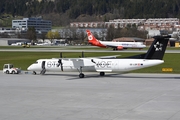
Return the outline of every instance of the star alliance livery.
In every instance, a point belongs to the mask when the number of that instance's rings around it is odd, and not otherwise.
[[[91,45],[100,47],[105,48],[113,48],[113,50],[121,50],[129,48],[134,48],[141,49],[146,47],[146,45],[145,45],[141,42],[119,42],[105,41],[101,41],[96,39],[93,35],[90,30],[86,30],[88,38],[88,41]]]
[[[38,60],[27,68],[29,71],[33,71],[35,75],[39,70],[40,74],[44,74],[49,71],[54,72],[62,72],[69,71],[74,72],[79,72],[79,78],[84,78],[84,76],[85,76],[83,72],[99,72],[100,76],[104,76],[106,72],[112,72],[121,73],[130,71],[140,69],[157,65],[164,63],[163,57],[169,40],[170,36],[155,36],[152,44],[147,52],[147,53],[142,54],[125,58],[114,58],[110,57],[100,58],[60,58],[44,59],[40,59]]]

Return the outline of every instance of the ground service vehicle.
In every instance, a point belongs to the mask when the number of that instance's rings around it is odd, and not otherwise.
[[[10,74],[17,74],[21,73],[21,69],[19,68],[15,68],[14,69],[13,64],[4,64],[3,71],[3,73]]]
[[[27,42],[24,42],[22,45],[22,47],[27,48],[31,47],[30,46]]]

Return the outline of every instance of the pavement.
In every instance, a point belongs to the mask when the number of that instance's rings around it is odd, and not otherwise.
[[[100,77],[98,73],[85,73],[85,78],[79,78],[77,72],[48,73],[44,75],[33,75],[27,71],[17,75],[9,74],[3,74],[1,70],[0,73],[0,120],[179,120],[180,116],[180,74],[133,74],[135,73],[127,74],[114,74],[110,73],[103,77]]]

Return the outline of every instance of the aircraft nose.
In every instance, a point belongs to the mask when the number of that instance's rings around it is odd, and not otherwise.
[[[26,69],[30,71],[31,69],[32,71],[32,65],[31,65]]]

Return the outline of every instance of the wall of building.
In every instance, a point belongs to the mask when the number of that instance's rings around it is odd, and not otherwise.
[[[18,28],[22,30],[26,30],[25,31],[30,27],[34,27],[35,28],[37,32],[47,32],[51,30],[52,26],[52,22],[48,20],[44,20],[40,18],[24,18],[21,20],[12,20],[12,28]]]

